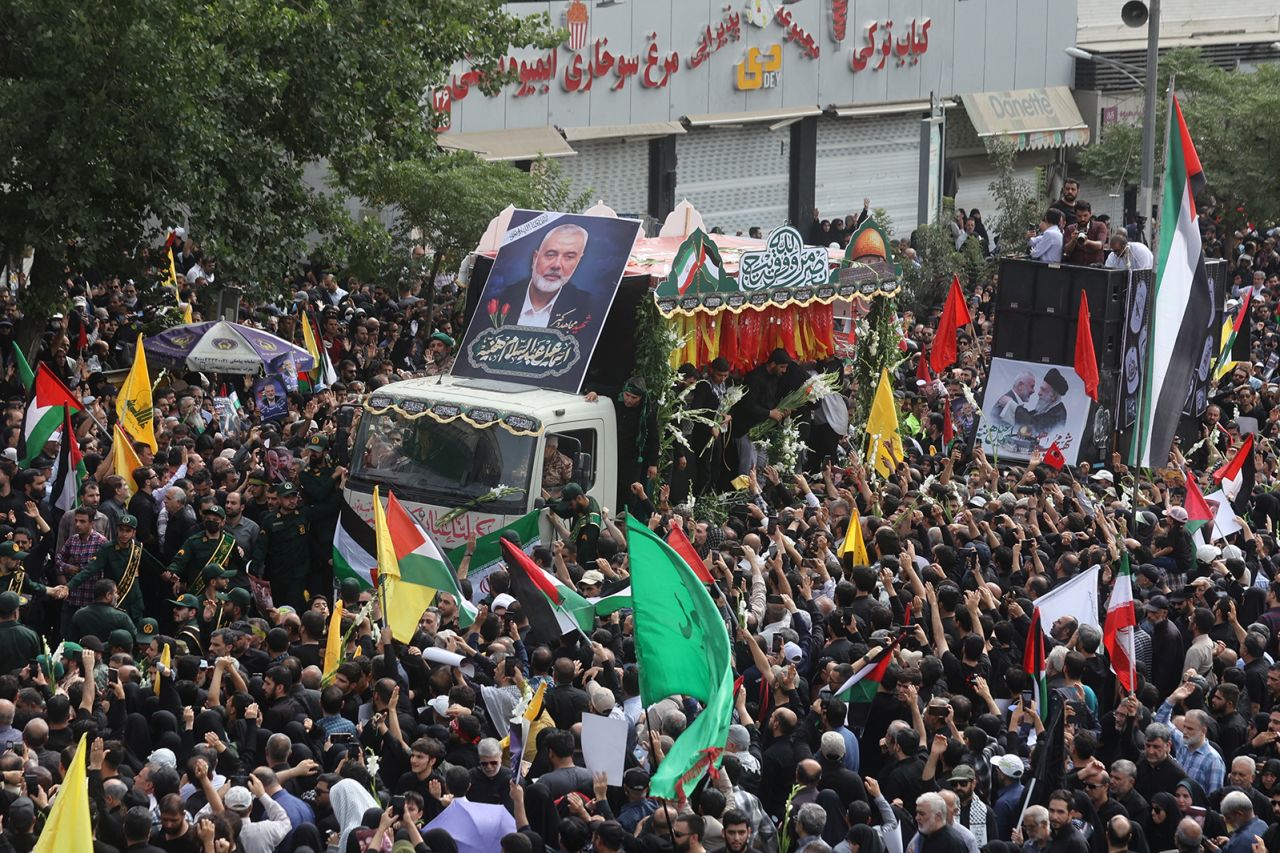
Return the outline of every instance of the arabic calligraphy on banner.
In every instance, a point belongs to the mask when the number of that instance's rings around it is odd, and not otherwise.
[[[774,88],[779,84],[782,59],[782,49],[780,45],[774,44],[763,50],[756,47],[749,48],[743,61],[736,65],[736,88],[741,91],[749,91]]]
[[[903,35],[895,39],[893,34],[894,22],[890,20],[869,22],[864,29],[865,46],[851,52],[851,68],[856,73],[870,68],[875,71],[883,70],[888,59],[892,55],[898,67],[917,64],[928,49],[928,32],[932,24],[930,17],[922,20],[912,19],[909,25],[901,28]],[[878,61],[873,62],[878,55]]]
[[[765,289],[788,288],[825,285],[829,277],[827,249],[820,247],[806,247],[798,230],[790,226],[784,226],[772,231],[763,250],[743,252],[740,259],[739,285],[742,290],[751,292]]]

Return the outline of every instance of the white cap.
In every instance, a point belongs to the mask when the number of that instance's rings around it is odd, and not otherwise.
[[[799,645],[791,642],[788,642],[783,645],[783,651],[784,659],[788,662],[797,663],[803,659],[803,652]]]
[[[447,696],[436,696],[428,704],[439,716],[447,716],[447,711],[450,704]]]
[[[1101,481],[1109,482],[1114,482],[1114,476],[1111,471],[1105,469],[1101,469],[1091,474],[1091,479]]]
[[[177,769],[177,760],[174,752],[167,748],[158,748],[150,753],[147,760],[151,764],[155,764],[173,769]]]
[[[491,611],[495,611],[500,608],[505,609],[509,608],[517,600],[508,593],[503,593],[494,597],[491,606]]]
[[[17,448],[9,447],[3,450],[0,454],[4,458],[15,463],[17,462]]]
[[[224,804],[227,808],[238,812],[243,811],[247,811],[252,807],[253,799],[251,792],[245,786],[235,786],[230,789],[223,799]]]
[[[1007,777],[1014,779],[1020,778],[1025,769],[1022,761],[1018,756],[1009,754],[1010,755],[999,755],[991,758],[990,762],[992,766],[996,768]]]

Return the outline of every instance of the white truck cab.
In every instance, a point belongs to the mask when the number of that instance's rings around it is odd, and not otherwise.
[[[365,519],[372,519],[372,494],[375,484],[384,494],[390,490],[446,550],[499,529],[534,509],[542,500],[542,472],[547,436],[559,438],[559,451],[573,461],[573,480],[602,505],[612,505],[616,492],[617,438],[613,402],[604,396],[591,403],[582,396],[484,379],[444,376],[389,383],[368,395],[356,435],[346,493],[347,502]],[[502,486],[519,491],[479,504],[453,520],[440,522],[453,509],[468,506]]]

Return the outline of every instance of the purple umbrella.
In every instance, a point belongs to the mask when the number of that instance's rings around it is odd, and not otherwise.
[[[457,845],[459,853],[493,853],[501,848],[501,837],[516,830],[514,818],[505,808],[499,805],[477,803],[464,798],[455,800],[424,828],[424,832],[433,829],[442,829],[449,833]]]
[[[306,350],[267,332],[241,324],[224,321],[214,321],[176,326],[144,340],[144,348],[149,359],[162,367],[250,375],[259,373],[260,369],[291,353],[297,370],[308,371],[315,368],[315,360]]]

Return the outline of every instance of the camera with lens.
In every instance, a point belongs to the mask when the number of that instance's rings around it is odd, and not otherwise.
[[[1036,482],[1032,484],[1023,484],[1017,486],[1016,491],[1018,494],[1035,496],[1040,494],[1042,490],[1042,486]]]

